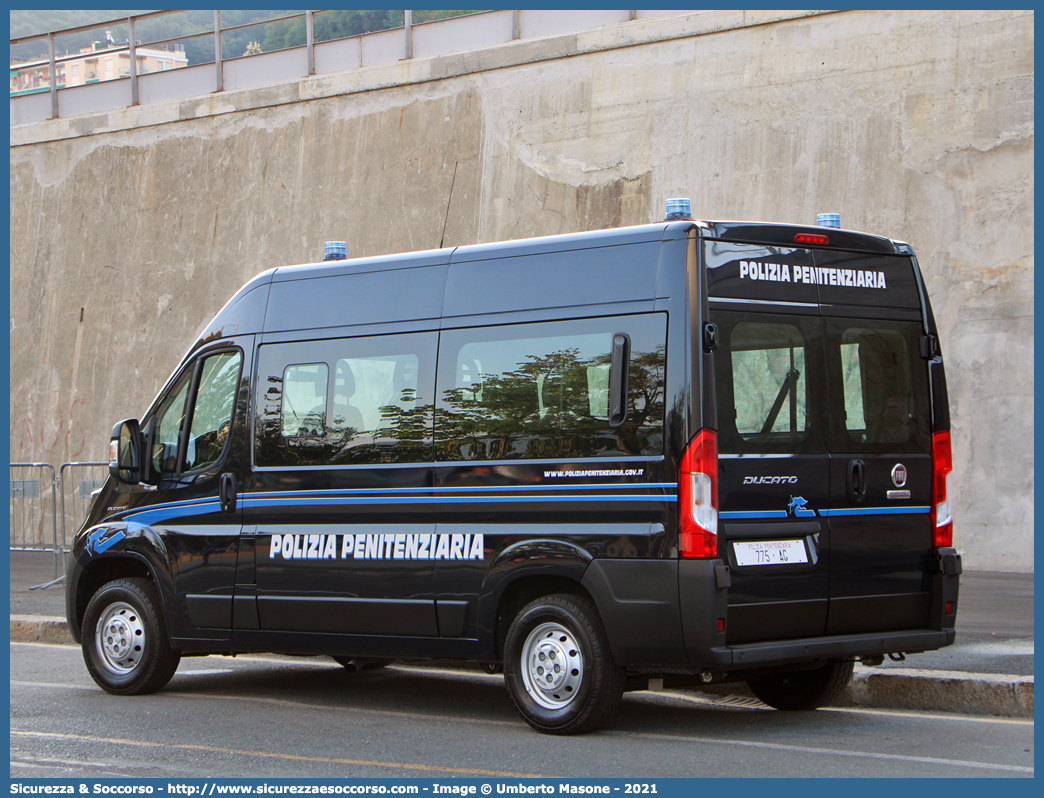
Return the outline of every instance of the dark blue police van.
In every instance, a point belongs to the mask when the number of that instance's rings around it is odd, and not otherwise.
[[[402,659],[449,658],[500,668],[522,718],[542,733],[577,733],[597,728],[615,711],[625,690],[743,680],[766,704],[785,710],[809,710],[835,699],[851,679],[854,661],[880,665],[884,656],[938,649],[953,643],[960,560],[952,545],[948,403],[936,326],[916,257],[908,244],[832,227],[691,220],[679,202],[664,222],[621,229],[273,269],[256,276],[226,304],[191,348],[143,417],[115,425],[110,474],[71,550],[67,583],[67,618],[95,682],[112,694],[140,694],[164,687],[184,656],[257,652],[328,655],[350,668]]]

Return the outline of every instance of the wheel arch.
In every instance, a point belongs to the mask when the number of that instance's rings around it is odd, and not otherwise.
[[[568,594],[580,596],[587,599],[597,606],[592,596],[580,581],[582,574],[578,577],[571,575],[542,573],[531,571],[516,578],[507,584],[500,597],[495,617],[494,638],[496,661],[500,662],[503,658],[504,644],[509,626],[520,610],[532,601],[543,596],[558,594]]]
[[[124,552],[117,555],[97,558],[83,564],[75,586],[75,617],[70,619],[70,630],[77,643],[81,642],[81,633],[84,614],[92,596],[104,585],[117,579],[136,578],[146,578],[156,584],[161,606],[160,611],[165,611],[165,586],[158,577],[159,571],[145,558],[136,552]]]

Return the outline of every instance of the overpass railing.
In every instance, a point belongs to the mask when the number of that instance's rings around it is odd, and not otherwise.
[[[647,17],[687,13],[682,11],[548,10],[494,10],[414,24],[411,10],[404,11],[404,26],[325,41],[316,41],[314,19],[327,11],[308,11],[242,25],[222,26],[221,11],[214,10],[212,30],[145,42],[136,40],[136,27],[154,18],[182,11],[160,11],[10,40],[11,46],[45,39],[48,47],[48,85],[23,93],[13,92],[10,101],[11,126],[228,91],[289,82],[312,76],[484,48],[515,41],[561,35],[593,27],[624,23]],[[55,41],[60,36],[126,25],[129,32],[126,45],[117,50],[130,53],[126,76],[100,79],[85,85],[61,85]],[[231,57],[222,50],[222,40],[229,32],[303,19],[305,27],[304,45]],[[139,72],[138,49],[182,47],[184,42],[205,37],[213,38],[214,61],[146,74]],[[90,55],[100,57],[115,51],[104,49]]]

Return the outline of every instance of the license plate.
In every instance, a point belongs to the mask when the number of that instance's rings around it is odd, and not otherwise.
[[[780,541],[733,542],[737,566],[782,565],[808,562],[806,549],[803,540],[784,540]]]

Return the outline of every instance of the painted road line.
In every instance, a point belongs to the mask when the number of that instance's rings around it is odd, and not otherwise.
[[[89,736],[83,735],[17,730],[11,729],[10,736],[85,743],[119,745],[147,748],[184,750],[188,751],[307,762],[377,767],[415,771],[433,771],[462,776],[484,776],[498,778],[544,778],[538,774],[517,773],[465,768],[455,768],[415,763],[389,762],[319,757],[262,751],[244,750],[194,744],[184,744]]]
[[[878,709],[859,707],[820,707],[817,712],[852,713],[897,718],[926,719],[930,720],[1028,726],[1032,726],[1036,723],[1030,719],[977,716],[954,713],[934,713],[895,709]],[[662,691],[635,691],[624,696],[676,699],[704,706],[718,706],[766,711],[774,711],[759,702],[745,704],[722,701],[730,696],[700,695],[693,695],[667,690]],[[754,702],[758,700],[746,698],[746,702]],[[744,698],[737,696],[731,696],[733,698]]]
[[[824,755],[901,762],[941,765],[952,768],[966,768],[978,770],[990,770],[1033,774],[1034,768],[1028,767],[932,757],[923,757],[862,751],[844,750],[807,746],[760,742],[745,740],[638,732],[625,732],[607,731],[603,734],[616,736],[639,737],[645,739],[692,744],[705,744],[741,747],[822,756]]]

